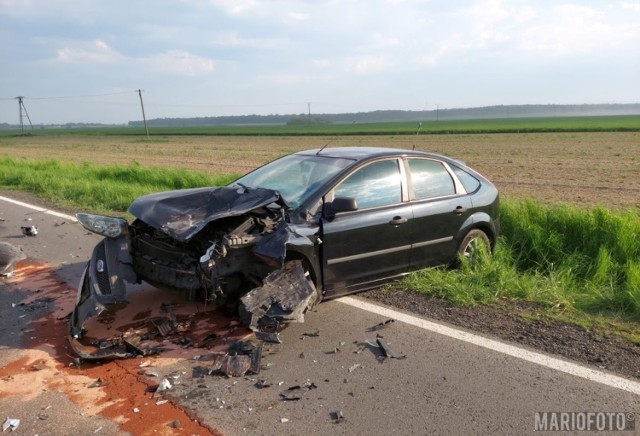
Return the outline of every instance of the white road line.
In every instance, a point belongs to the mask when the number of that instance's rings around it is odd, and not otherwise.
[[[34,210],[40,212],[46,213],[50,215],[76,222],[77,220],[75,217],[47,209],[19,201],[6,197],[0,196],[0,200],[15,204],[16,205]]]
[[[343,297],[336,300],[344,304],[364,310],[417,327],[479,346],[549,368],[609,386],[640,395],[640,383],[629,379],[613,375],[584,366],[511,345],[443,325],[360,300],[352,297]]]

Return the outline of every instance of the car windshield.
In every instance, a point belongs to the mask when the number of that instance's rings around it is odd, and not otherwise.
[[[319,187],[343,169],[354,162],[349,159],[345,159],[314,155],[292,154],[269,163],[232,182],[230,186],[237,185],[256,188],[265,188],[278,191],[291,208],[297,207],[301,204]]]

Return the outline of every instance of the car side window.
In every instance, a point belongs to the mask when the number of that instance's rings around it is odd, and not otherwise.
[[[450,174],[441,162],[429,159],[409,159],[409,165],[415,198],[419,200],[451,195],[455,195],[455,184]]]
[[[401,176],[397,159],[377,161],[357,170],[349,176],[335,188],[335,197],[350,197],[355,198],[359,209],[363,209],[388,205],[401,202],[402,197]]]
[[[480,186],[480,181],[473,176],[465,171],[457,167],[453,166],[451,168],[461,182],[467,193],[472,193],[476,191]]]

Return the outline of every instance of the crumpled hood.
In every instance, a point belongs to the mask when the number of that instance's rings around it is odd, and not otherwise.
[[[259,188],[227,187],[209,187],[169,191],[151,194],[137,198],[130,206],[128,211],[133,215],[147,224],[164,232],[179,241],[186,241],[203,229],[208,223],[221,218],[240,215],[275,202],[284,208],[286,205],[277,191]]]

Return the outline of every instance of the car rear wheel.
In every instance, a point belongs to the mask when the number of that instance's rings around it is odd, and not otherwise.
[[[491,245],[490,240],[486,233],[478,229],[473,229],[468,232],[458,248],[458,252],[461,257],[471,260],[478,251],[483,249],[490,253]]]

